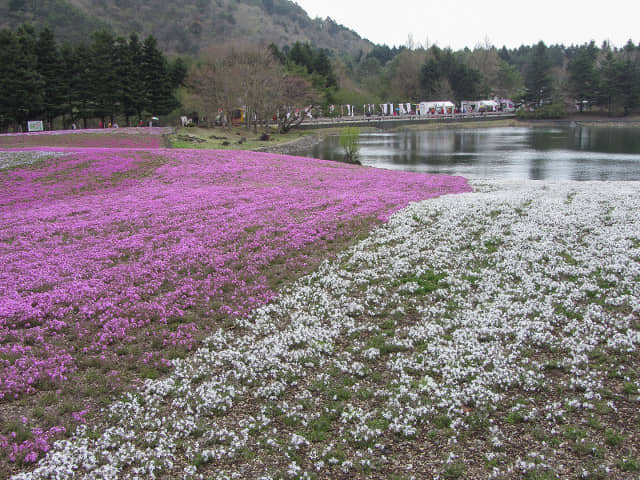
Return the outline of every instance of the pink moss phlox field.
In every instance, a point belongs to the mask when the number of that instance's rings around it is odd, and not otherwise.
[[[136,148],[158,148],[162,146],[162,135],[170,133],[170,129],[155,127],[143,127],[139,128],[97,129],[67,130],[59,130],[13,134],[0,134],[0,148],[38,147],[43,146],[85,148],[93,147]]]
[[[160,351],[169,344],[193,349],[197,327],[193,319],[194,312],[204,316],[242,315],[277,295],[268,285],[262,268],[281,261],[286,268],[303,265],[310,260],[299,252],[312,245],[320,257],[328,241],[347,235],[358,223],[372,218],[383,221],[408,203],[449,193],[471,191],[463,178],[389,171],[295,157],[231,151],[81,149],[23,168],[0,171],[0,403],[32,394],[40,388],[55,389],[72,380],[80,360],[89,357],[99,360],[116,358],[137,340],[151,335],[157,347],[137,357],[127,349],[131,361],[167,365]],[[46,451],[49,439],[63,430],[50,430],[19,444],[0,434],[0,448],[14,456],[21,451],[26,462]],[[73,416],[81,422],[85,412]]]

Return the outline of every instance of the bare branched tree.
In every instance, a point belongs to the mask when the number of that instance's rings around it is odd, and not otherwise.
[[[318,96],[313,90],[309,81],[303,78],[295,76],[287,76],[283,84],[282,100],[278,110],[278,128],[281,133],[285,133],[298,126],[304,121],[307,116],[318,104]]]
[[[277,119],[278,127],[281,132],[286,132],[302,123],[306,117],[306,113],[316,106],[318,101],[310,83],[306,80],[288,73],[268,48],[242,47],[233,46],[208,51],[207,58],[192,70],[188,84],[199,100],[208,118],[215,118],[221,110],[225,125],[229,124],[228,113],[234,109],[243,108],[246,128],[264,127],[266,132],[273,118]]]

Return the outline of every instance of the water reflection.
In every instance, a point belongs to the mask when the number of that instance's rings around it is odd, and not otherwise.
[[[600,127],[548,128],[504,127],[506,128],[458,129],[369,133],[362,135],[360,141],[360,159],[363,164],[377,167],[422,172],[461,175],[468,177],[541,180],[640,180],[640,136],[637,129]],[[338,137],[330,137],[310,150],[299,153],[318,158],[340,160],[343,154]]]

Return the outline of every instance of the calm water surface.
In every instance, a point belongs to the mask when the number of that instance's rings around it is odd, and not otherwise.
[[[571,180],[640,180],[640,129],[621,127],[577,127],[555,128],[503,127],[501,128],[453,129],[370,133],[362,134],[360,140],[360,160],[362,165],[419,172],[458,175],[473,178],[564,181]],[[331,136],[311,150],[300,153],[317,158],[337,160],[344,155],[337,136]]]

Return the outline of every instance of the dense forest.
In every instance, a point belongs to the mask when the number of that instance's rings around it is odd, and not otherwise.
[[[530,46],[523,45],[516,49],[499,48],[489,45],[458,51],[440,48],[436,45],[427,47],[410,45],[401,47],[376,46],[368,52],[360,51],[353,55],[340,54],[298,42],[280,49],[274,43],[269,46],[271,54],[289,76],[294,75],[304,79],[314,87],[316,106],[320,114],[329,115],[329,105],[349,104],[361,109],[363,105],[371,104],[449,100],[459,104],[463,100],[510,98],[532,116],[539,118],[558,118],[577,111],[611,115],[630,114],[640,108],[640,47],[630,41],[620,49],[605,43],[598,47],[593,42],[579,46],[547,45],[543,42]],[[201,57],[190,62],[191,91],[198,89],[198,84],[221,82],[226,70],[218,67],[217,74],[204,79],[198,76],[204,65],[211,65],[211,59]],[[187,104],[194,110],[205,108],[206,101],[197,97]],[[212,55],[221,58],[233,54],[233,49],[221,49]],[[233,98],[249,98],[249,92],[234,92]]]
[[[297,111],[310,105],[318,115],[329,113],[329,105],[340,104],[356,105],[437,100],[461,101],[474,99],[509,98],[544,116],[561,116],[576,110],[613,114],[629,114],[640,108],[640,47],[630,41],[622,48],[591,43],[575,46],[537,44],[510,49],[484,45],[457,51],[431,46],[408,45],[392,48],[382,45],[349,53],[313,46],[308,42],[296,42],[284,46],[246,41],[240,48],[235,40],[202,50],[198,55],[166,57],[153,35],[141,41],[135,33],[122,38],[105,29],[91,33],[87,42],[59,43],[51,30],[24,25],[13,30],[0,29],[0,127],[3,131],[23,129],[28,120],[36,119],[66,127],[93,119],[130,124],[132,118],[139,120],[146,116],[201,111],[211,119],[220,108],[229,109],[245,106],[254,119],[261,110],[261,123],[266,123],[278,111]]]
[[[637,109],[640,104],[640,48],[630,41],[621,49],[604,44],[598,48],[593,42],[579,46],[547,45],[543,42],[531,46],[522,46],[516,49],[499,48],[489,45],[454,52],[437,46],[392,48],[377,45],[372,51],[353,58],[333,59],[342,90],[338,96],[340,101],[361,104],[362,100],[389,101],[451,100],[457,102],[464,99],[481,98],[508,98],[537,107],[555,105],[557,109],[569,111],[577,108],[627,114]]]
[[[46,28],[39,32],[25,25],[13,32],[6,29],[0,31],[0,131],[24,129],[27,121],[42,118],[50,129],[57,118],[65,129],[80,123],[86,128],[89,119],[99,119],[104,123],[115,123],[121,118],[128,125],[134,117],[138,122],[152,115],[165,115],[180,107],[174,93],[186,77],[186,66],[180,58],[169,61],[158,48],[155,38],[151,36],[142,41],[133,33],[128,39],[118,38],[105,31],[99,31],[93,34],[89,43],[58,45],[52,32]]]

